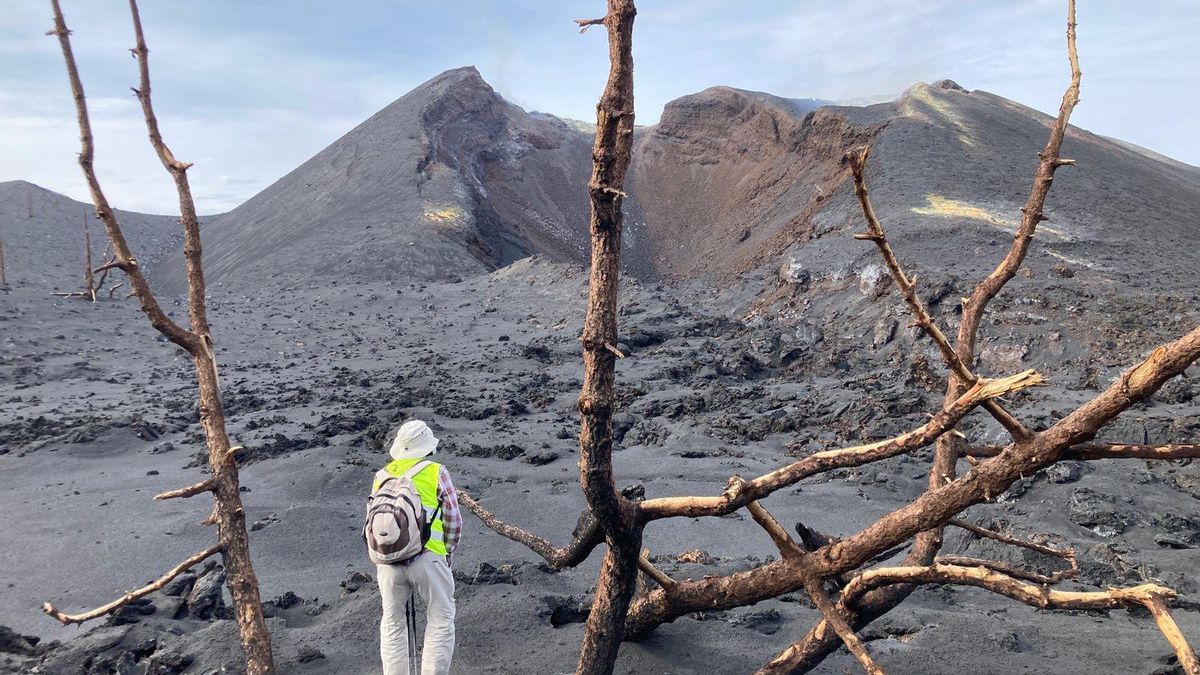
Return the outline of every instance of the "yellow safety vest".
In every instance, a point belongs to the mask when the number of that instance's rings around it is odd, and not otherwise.
[[[430,536],[425,549],[443,556],[447,555],[443,520],[440,511],[435,519],[434,514],[439,504],[438,493],[438,486],[441,464],[429,461],[429,465],[410,478],[418,492],[427,521],[431,521]],[[404,459],[402,460],[393,460],[384,467],[384,471],[394,476],[398,477],[423,459]],[[373,484],[372,491],[378,489],[380,481],[376,479]]]

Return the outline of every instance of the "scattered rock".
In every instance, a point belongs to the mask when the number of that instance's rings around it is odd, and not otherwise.
[[[278,596],[269,602],[276,607],[280,609],[287,609],[295,606],[301,603],[302,599],[292,591],[289,590]]]
[[[225,582],[225,570],[220,566],[208,570],[197,579],[188,596],[186,606],[186,615],[191,618],[206,620],[217,618],[218,611],[224,607],[223,591]]]
[[[548,452],[528,454],[525,455],[524,461],[535,466],[540,466],[548,464],[558,459],[559,455],[557,452],[548,451]]]
[[[750,612],[735,619],[733,623],[766,635],[773,635],[779,631],[783,623],[783,619],[780,613],[776,610],[772,609]]]
[[[550,624],[555,628],[572,623],[586,623],[591,607],[590,601],[574,596],[546,596],[542,598],[546,606],[539,615],[548,619]]]
[[[318,649],[308,645],[301,645],[298,650],[298,661],[301,663],[307,663],[312,661],[326,658],[324,654]]]
[[[344,589],[343,596],[354,593],[359,590],[362,586],[374,583],[374,579],[370,576],[362,572],[356,571],[351,571],[343,581],[339,585]]]
[[[680,563],[689,564],[713,565],[718,562],[717,558],[710,555],[702,549],[696,549],[682,552],[676,556],[676,561]]]
[[[15,654],[25,656],[36,656],[44,650],[39,646],[40,637],[22,635],[5,626],[0,626],[0,653]]]

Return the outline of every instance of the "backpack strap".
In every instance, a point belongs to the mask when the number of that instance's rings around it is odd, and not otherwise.
[[[399,478],[406,478],[411,479],[414,477],[424,469],[432,464],[432,462],[428,460],[423,460],[416,463],[402,474]]]

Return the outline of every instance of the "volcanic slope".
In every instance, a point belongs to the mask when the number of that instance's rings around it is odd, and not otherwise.
[[[755,268],[779,266],[812,278],[848,275],[875,258],[874,248],[847,236],[863,223],[842,157],[849,148],[870,143],[873,152],[868,178],[875,206],[903,258],[919,268],[975,277],[993,266],[1014,233],[1051,117],[988,92],[966,90],[947,80],[932,85],[916,84],[895,101],[866,107],[826,106],[810,112],[720,86],[667,104],[660,123],[643,131],[637,142],[629,185],[657,276],[668,278],[706,276],[729,280]],[[1196,289],[1190,270],[1200,262],[1192,245],[1198,233],[1193,215],[1200,206],[1200,169],[1072,127],[1063,152],[1080,163],[1059,172],[1035,249],[1046,267],[1058,263],[1073,271],[1101,275],[1112,282],[1175,291]],[[1152,275],[1128,273],[1132,269],[1156,271]]]
[[[443,279],[482,273],[539,252],[561,260],[586,259],[587,209],[585,186],[590,168],[590,136],[574,124],[551,116],[526,112],[497,95],[472,66],[444,72],[392,103],[265,190],[205,228],[205,267],[210,279],[218,285],[235,279],[240,286],[281,276],[304,277]],[[166,287],[178,293],[183,283],[182,265],[174,262],[161,270]]]
[[[656,125],[637,128],[629,179],[623,264],[627,272],[646,279],[717,279],[726,284],[756,270],[815,279],[852,276],[868,264],[872,249],[846,236],[862,224],[842,157],[849,148],[868,143],[873,147],[869,178],[876,207],[906,262],[922,270],[973,278],[991,266],[1015,229],[1050,117],[1009,100],[947,81],[914,85],[895,101],[860,108],[717,86],[670,102]],[[577,264],[588,257],[586,187],[590,166],[589,125],[523,110],[500,97],[471,66],[443,73],[414,89],[246,203],[205,226],[206,264],[211,280],[255,286],[255,280],[335,275],[344,278],[412,280],[446,279],[482,273],[535,253]],[[1080,164],[1059,172],[1034,260],[1133,286],[1190,289],[1187,270],[1198,262],[1189,245],[1197,231],[1189,215],[1200,209],[1200,169],[1072,127],[1064,151]],[[168,291],[182,291],[182,263],[176,260],[160,268]],[[1144,264],[1156,271],[1153,275],[1125,273]]]

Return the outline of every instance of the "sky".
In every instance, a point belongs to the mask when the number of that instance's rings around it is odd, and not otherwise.
[[[189,173],[200,212],[208,214],[229,210],[281,177],[382,107],[446,69],[473,64],[499,93],[525,108],[590,121],[607,73],[606,36],[601,26],[580,35],[571,20],[602,16],[602,0],[342,0],[142,0],[140,7],[151,55],[154,100],[163,133],[176,156],[195,165]],[[1065,0],[641,0],[634,35],[636,123],[653,124],[667,101],[719,84],[793,97],[840,101],[900,93],[914,83],[950,78],[969,89],[984,89],[1052,114],[1069,77],[1064,44]],[[1082,100],[1071,121],[1090,131],[1123,139],[1193,165],[1200,165],[1200,134],[1195,130],[1200,91],[1200,0],[1079,0],[1079,50],[1084,74]],[[87,193],[76,159],[79,133],[57,42],[44,34],[51,26],[49,3],[39,0],[0,0],[0,181],[23,179],[87,202]],[[177,213],[173,184],[152,152],[131,87],[138,80],[127,3],[123,0],[62,0],[89,102],[95,134],[97,171],[111,202],[119,208],[156,213]]]

